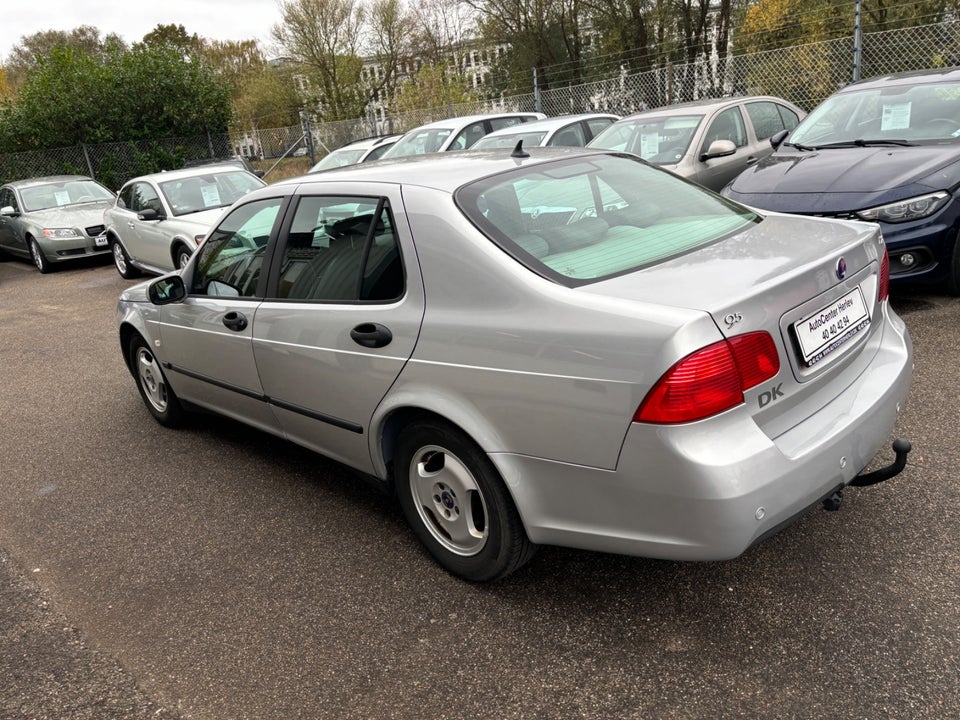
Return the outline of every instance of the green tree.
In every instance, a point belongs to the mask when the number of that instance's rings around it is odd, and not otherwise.
[[[34,70],[50,56],[54,48],[66,47],[94,57],[104,58],[113,49],[126,47],[123,41],[117,34],[111,34],[101,37],[99,29],[89,25],[82,25],[70,31],[48,30],[21,37],[21,42],[12,49],[5,66],[9,85],[15,94],[30,72]]]
[[[217,78],[208,63],[188,60],[174,47],[167,45],[153,46],[139,44],[130,49],[117,46],[106,53],[95,56],[69,47],[58,46],[29,73],[16,99],[0,109],[0,143],[14,150],[36,149],[112,141],[152,139],[225,131],[231,118],[229,87]]]

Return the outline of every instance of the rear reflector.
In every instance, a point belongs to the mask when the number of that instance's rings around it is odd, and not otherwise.
[[[775,376],[780,369],[779,356],[772,338],[768,332],[755,332],[738,336],[709,345],[685,357],[664,374],[647,395],[634,415],[634,422],[673,424],[699,420],[724,411],[743,402],[743,392]]]
[[[889,295],[889,285],[890,267],[889,256],[885,245],[881,260],[878,284],[877,300],[880,302],[887,300]]]

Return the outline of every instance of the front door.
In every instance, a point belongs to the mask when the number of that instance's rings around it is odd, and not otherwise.
[[[261,385],[254,357],[252,341],[256,314],[261,302],[258,292],[261,270],[267,255],[269,237],[282,208],[282,198],[268,198],[236,207],[210,235],[184,272],[189,294],[183,302],[162,306],[160,335],[166,374],[171,385],[180,398],[275,433],[280,433],[276,418]]]
[[[288,438],[366,472],[373,470],[367,433],[373,413],[413,352],[423,315],[424,295],[399,190],[383,194],[383,189],[360,185],[341,195],[302,195],[292,207],[281,231],[266,295],[256,314],[252,342],[261,383]]]

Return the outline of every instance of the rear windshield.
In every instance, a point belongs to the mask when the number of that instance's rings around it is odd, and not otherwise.
[[[524,167],[465,186],[456,193],[456,202],[471,221],[506,251],[538,273],[567,285],[579,285],[630,272],[692,251],[737,232],[760,219],[756,214],[678,177],[625,155],[599,155]]]

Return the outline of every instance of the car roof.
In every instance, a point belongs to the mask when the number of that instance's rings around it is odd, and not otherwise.
[[[241,172],[254,176],[241,166],[231,163],[220,163],[163,171],[139,176],[126,181],[124,185],[137,181],[167,182],[167,181],[218,173]]]
[[[282,180],[256,192],[268,194],[271,189],[287,188],[291,185],[311,185],[315,183],[374,182],[393,184],[416,185],[452,192],[466,184],[482,178],[515,169],[520,165],[534,166],[562,158],[590,157],[600,155],[624,155],[607,150],[572,147],[544,148],[537,147],[528,149],[528,158],[513,157],[511,149],[468,150],[455,153],[440,152],[382,160],[372,163],[345,166],[320,173]]]
[[[944,81],[953,82],[960,82],[960,67],[953,67],[917,70],[872,77],[849,85],[837,92],[843,92],[867,89],[874,87],[902,85],[906,86],[920,83]]]
[[[615,121],[620,117],[611,113],[584,113],[582,114],[575,114],[556,116],[499,129],[485,135],[484,139],[494,137],[534,132],[541,130],[551,131],[578,121],[599,118],[611,118]]]
[[[688,114],[693,110],[699,110],[706,113],[746,102],[769,101],[791,106],[794,104],[782,98],[763,95],[749,95],[720,98],[696,100],[644,110],[625,117],[621,120],[628,120],[638,117],[650,116],[655,114],[659,116]]]
[[[55,175],[51,176],[45,176],[14,181],[5,184],[4,186],[21,189],[49,184],[59,183],[82,180],[93,180],[89,176],[81,175]]]
[[[547,117],[542,113],[521,111],[511,112],[481,114],[448,118],[424,124],[410,130],[407,134],[421,131],[425,129],[436,128],[458,128],[480,120],[499,118],[536,115],[540,118]]]
[[[389,134],[362,138],[349,142],[334,149],[331,153],[339,150],[354,149],[365,149],[377,147],[382,144],[389,141],[398,139],[402,137],[403,133]]]

